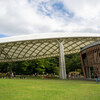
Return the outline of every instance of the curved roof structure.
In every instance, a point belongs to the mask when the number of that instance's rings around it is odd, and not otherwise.
[[[80,48],[82,48],[87,45],[95,41],[96,41],[100,40],[100,34],[98,33],[48,33],[46,34],[34,34],[28,35],[16,36],[10,37],[0,38],[0,62],[4,62],[19,61],[35,59],[50,57],[60,56],[59,55],[59,46],[57,41],[63,41],[64,49],[65,56],[67,54],[68,54],[80,52]]]
[[[88,48],[98,45],[100,45],[100,41],[96,41],[96,42],[91,43],[82,48],[81,51],[82,51]]]

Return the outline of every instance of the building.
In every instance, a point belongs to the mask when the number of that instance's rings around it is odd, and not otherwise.
[[[95,78],[95,77],[97,73],[100,79],[100,41],[96,41],[98,42],[94,42],[82,48],[81,49],[80,53],[82,65],[84,76],[87,78]]]

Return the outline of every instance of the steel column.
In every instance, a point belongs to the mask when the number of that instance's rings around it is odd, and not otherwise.
[[[66,79],[66,72],[65,61],[64,50],[63,41],[59,41],[58,39],[59,47],[59,77],[62,79]]]

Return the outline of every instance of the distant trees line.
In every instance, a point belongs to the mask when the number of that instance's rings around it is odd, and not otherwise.
[[[59,74],[59,57],[50,57],[52,58],[41,59],[37,59],[29,61],[13,62],[9,64],[10,63],[0,63],[0,73],[5,73],[10,71],[11,70],[10,67],[12,63],[12,71],[16,73],[18,75],[22,75],[20,74],[27,75],[31,75],[35,73],[41,74],[44,73],[52,73]],[[66,66],[66,71],[67,75],[70,71],[76,71],[74,70],[78,69],[78,71],[82,72],[81,62],[80,59],[80,55],[78,54],[69,54],[71,55],[67,55],[65,56]]]

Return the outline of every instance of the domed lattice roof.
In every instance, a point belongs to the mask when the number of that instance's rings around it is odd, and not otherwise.
[[[48,33],[44,34],[34,34],[28,35],[16,36],[10,37],[0,38],[0,62],[4,62],[19,61],[35,59],[50,57],[60,56],[59,55],[59,46],[57,40],[63,41],[64,49],[65,56],[67,54],[68,54],[80,52],[80,48],[82,48],[87,45],[93,42],[100,40],[100,34],[98,33]]]

